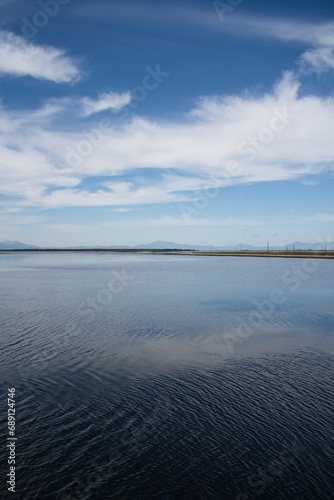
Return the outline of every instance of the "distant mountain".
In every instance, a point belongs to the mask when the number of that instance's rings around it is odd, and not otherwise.
[[[98,246],[85,246],[67,247],[63,247],[60,249],[73,250],[90,250],[94,249],[99,250],[106,250],[110,249],[115,250],[120,249],[131,249],[134,247],[117,245],[109,246],[100,246],[96,245]]]
[[[198,245],[193,246],[195,245],[182,244],[166,241],[154,241],[154,242],[147,244],[143,244],[137,245],[131,248],[142,249],[162,249],[160,250],[169,249],[175,249],[180,250],[184,249],[188,250],[200,248],[199,247]],[[203,247],[203,249],[208,248],[207,246]]]
[[[315,250],[324,250],[326,245],[326,250],[334,250],[334,242],[324,242],[313,244],[295,241],[292,245],[287,245],[290,250],[294,247],[297,251],[297,249],[306,250],[310,249]]]
[[[151,243],[138,245],[130,248],[143,249],[171,249],[184,250],[213,251],[217,251],[221,250],[226,251],[240,251],[251,250],[249,251],[267,250],[267,245],[263,246],[255,246],[244,243],[239,243],[235,245],[224,245],[220,246],[180,244],[178,243],[166,241],[156,241]],[[310,250],[324,250],[326,245],[326,250],[334,250],[334,242],[311,243],[295,242],[287,245],[288,250]],[[269,245],[270,250],[286,250],[286,246],[274,246]]]
[[[125,249],[132,250],[136,249],[141,250],[183,250],[212,251],[217,251],[221,250],[226,251],[243,251],[248,250],[252,251],[267,250],[267,246],[260,246],[256,247],[245,243],[240,243],[236,245],[226,245],[218,246],[181,244],[168,241],[162,241],[158,240],[151,243],[132,246],[113,245],[111,246],[87,246],[65,247],[58,247],[59,250],[90,250],[94,249],[101,250],[118,250]],[[324,250],[326,246],[326,250],[334,250],[334,242],[308,243],[297,241],[288,245],[287,246],[288,250]],[[0,250],[37,250],[48,249],[32,245],[30,245],[17,241],[5,241],[0,243]],[[274,246],[269,245],[270,250],[286,250],[286,246]]]
[[[39,249],[40,247],[23,243],[19,241],[3,241],[5,242],[0,242],[0,250],[8,250],[35,249]]]

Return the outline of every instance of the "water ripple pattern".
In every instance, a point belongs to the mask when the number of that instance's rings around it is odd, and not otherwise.
[[[41,499],[232,499],[333,499],[334,483],[333,293],[334,287],[334,261],[319,261],[315,272],[302,274],[303,259],[267,259],[107,254],[32,254],[4,254],[0,256],[1,299],[0,303],[1,351],[0,381],[3,412],[0,416],[1,436],[7,436],[6,407],[7,387],[16,387],[17,413],[17,498],[22,500]],[[0,450],[0,459],[7,474],[7,452],[4,444]],[[6,499],[6,483],[2,478],[1,497]],[[231,350],[226,339],[237,338]],[[296,285],[297,270],[303,279]],[[248,335],[240,336],[241,324]],[[261,321],[253,320],[261,310]]]

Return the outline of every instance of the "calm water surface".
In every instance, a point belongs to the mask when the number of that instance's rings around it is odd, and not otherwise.
[[[334,499],[334,314],[333,310],[334,260],[262,258],[168,256],[147,254],[61,253],[9,253],[0,255],[1,399],[1,498],[15,497],[7,492],[8,454],[6,446],[7,387],[16,387],[17,446],[16,451],[17,499],[234,499]]]

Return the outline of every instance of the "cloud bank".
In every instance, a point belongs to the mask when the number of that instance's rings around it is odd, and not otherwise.
[[[46,207],[81,206],[120,206],[187,201],[198,198],[198,190],[222,188],[230,185],[309,178],[323,172],[334,172],[334,144],[331,136],[334,125],[334,98],[311,96],[298,97],[300,84],[293,73],[286,73],[269,94],[258,96],[203,96],[188,114],[173,122],[159,122],[136,117],[123,124],[113,125],[101,131],[95,124],[90,131],[66,133],[52,131],[54,114],[45,112],[28,114],[19,118],[3,108],[0,123],[0,180],[3,194],[16,197],[15,202],[10,198],[5,205]],[[81,182],[90,178],[95,178],[94,187],[82,187]]]

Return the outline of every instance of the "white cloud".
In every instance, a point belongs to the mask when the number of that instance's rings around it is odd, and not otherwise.
[[[65,55],[65,51],[48,46],[40,46],[27,42],[24,38],[5,31],[0,31],[0,75],[8,75],[16,77],[29,76],[33,78],[52,81],[56,83],[69,83],[74,82],[80,79],[80,72],[74,61],[69,57]]]
[[[221,189],[229,185],[282,180],[307,179],[311,181],[317,174],[334,171],[334,144],[331,136],[334,125],[334,99],[311,96],[298,97],[299,84],[292,73],[286,73],[271,92],[265,95],[223,96],[203,97],[187,116],[168,122],[155,122],[137,117],[120,126],[112,125],[101,133],[97,144],[89,143],[87,133],[52,131],[54,113],[38,110],[20,116],[2,109],[0,121],[0,182],[2,194],[18,197],[5,205],[49,207],[76,206],[126,206],[199,200],[203,189]],[[80,181],[94,176],[94,188],[81,188]],[[77,153],[74,163],[66,164],[69,148]],[[99,177],[104,177],[104,184],[96,184]],[[127,173],[127,182],[117,176]]]
[[[83,107],[83,112],[86,117],[92,114],[101,112],[102,111],[110,109],[114,111],[118,111],[130,103],[132,98],[130,92],[119,93],[115,92],[109,92],[107,93],[100,94],[98,100],[93,100],[87,97],[83,99],[82,103]]]
[[[330,47],[318,47],[320,48],[312,49],[307,51],[301,56],[300,61],[302,68],[307,70],[311,70],[319,73],[327,71],[330,69],[334,69],[334,48]]]
[[[58,207],[93,206],[107,206],[134,205],[153,204],[174,202],[191,201],[191,197],[183,195],[177,195],[161,188],[153,187],[128,189],[116,189],[113,191],[98,190],[94,192],[90,192],[85,190],[73,189],[60,189],[48,194],[46,193],[35,192],[30,193],[30,199],[22,204],[32,204],[38,206],[42,205],[48,208]]]

